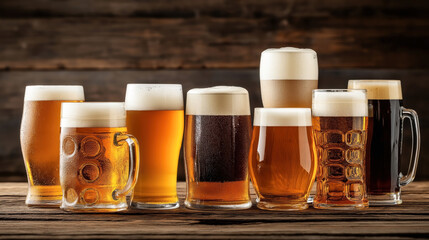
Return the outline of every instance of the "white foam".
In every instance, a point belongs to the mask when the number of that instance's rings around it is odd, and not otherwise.
[[[402,96],[401,81],[399,80],[382,80],[376,79],[372,80],[348,80],[348,89],[367,89],[367,99],[382,100],[392,99],[395,100],[402,100]]]
[[[83,128],[92,127],[96,128],[101,127],[126,127],[126,116],[124,104],[123,102],[82,102],[80,103],[62,103],[61,112],[61,127],[68,127]]]
[[[26,87],[24,101],[45,101],[54,100],[65,101],[70,100],[68,101],[75,100],[84,101],[84,91],[82,86],[78,85],[31,85]]]
[[[311,108],[255,108],[254,115],[254,126],[312,126],[311,115]]]
[[[352,117],[357,116],[368,116],[368,103],[366,95],[366,91],[362,90],[347,90],[349,91],[334,90],[327,92],[314,90],[313,95],[312,110],[313,116],[335,116]]]
[[[318,66],[317,55],[315,51],[311,49],[306,49],[287,47],[282,48],[277,48],[267,49],[261,53],[260,68],[260,80],[318,80]]]
[[[217,87],[203,88],[198,88],[192,89],[187,92],[186,113],[188,115],[250,115],[250,109],[248,92],[245,88],[230,86],[215,86]]]
[[[125,104],[126,110],[183,110],[183,100],[182,85],[178,84],[128,84],[126,91]]]

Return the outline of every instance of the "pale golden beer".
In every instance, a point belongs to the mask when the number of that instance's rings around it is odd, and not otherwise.
[[[133,134],[139,140],[141,151],[139,178],[134,190],[132,206],[137,208],[164,209],[171,209],[179,207],[179,203],[176,189],[178,161],[183,135],[184,122],[183,99],[182,86],[179,84],[128,84],[126,95],[127,126],[129,133]]]
[[[365,178],[365,161],[368,123],[368,103],[366,95],[366,90],[313,90],[312,122],[318,158],[317,185],[317,190],[313,205],[316,208],[359,209],[368,207],[368,202]]]
[[[248,92],[244,88],[220,86],[216,87],[190,90],[187,94],[187,99],[185,133],[185,144],[184,149],[187,180],[187,192],[185,206],[194,209],[245,209],[251,207],[249,192],[248,163],[248,154],[251,136],[251,124]]]
[[[268,210],[299,210],[308,208],[307,200],[316,175],[317,163],[316,154],[312,131],[311,112],[311,108],[256,108],[254,114],[254,125],[252,139],[249,156],[249,171],[253,185],[256,191],[258,198],[256,199],[258,208]]]
[[[30,206],[59,206],[61,202],[61,198],[62,194],[60,185],[59,172],[60,126],[61,102],[76,102],[84,100],[83,86],[54,86],[41,85],[39,86],[27,86],[25,92],[24,107],[20,134],[22,151],[27,173],[29,186],[26,200],[26,204]]]
[[[75,212],[113,212],[126,210],[128,206],[126,196],[132,189],[137,179],[139,151],[137,140],[131,135],[127,134],[125,109],[123,103],[64,103],[62,107],[61,128],[61,140],[60,177],[63,194],[62,209]]]
[[[311,49],[304,49],[286,47],[274,49],[267,49],[261,53],[260,70],[260,79],[262,99],[264,107],[269,108],[311,108],[312,90],[318,88],[318,68],[317,55],[315,51]]]

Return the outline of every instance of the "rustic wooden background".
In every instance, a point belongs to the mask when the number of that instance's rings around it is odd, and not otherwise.
[[[182,83],[185,91],[191,88],[218,85],[238,85],[246,88],[250,91],[252,107],[261,106],[258,70],[260,51],[270,47],[292,46],[313,48],[318,54],[320,69],[320,88],[345,88],[348,79],[365,78],[401,79],[403,83],[404,105],[419,112],[423,142],[417,179],[429,179],[429,110],[428,106],[429,82],[429,1],[423,0],[406,1],[360,0],[351,1],[337,0],[239,0],[235,1],[219,0],[156,0],[0,0],[0,181],[8,180],[25,181],[25,172],[19,142],[19,130],[25,84],[82,84],[85,88],[86,99],[92,101],[123,101],[126,83]],[[404,154],[408,155],[410,147],[409,138],[405,137]],[[180,165],[180,178],[184,179],[183,165]],[[407,156],[403,164],[406,170]]]

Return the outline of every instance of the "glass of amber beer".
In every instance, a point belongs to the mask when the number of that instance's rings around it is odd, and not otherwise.
[[[368,122],[368,103],[366,94],[366,90],[313,90],[312,114],[313,134],[315,139],[318,161],[318,168],[316,177],[317,183],[317,190],[313,205],[316,208],[341,209],[360,209],[368,207],[368,203],[365,179],[365,158]]]
[[[123,103],[66,103],[62,104],[61,124],[60,173],[60,179],[63,195],[61,208],[67,211],[80,212],[113,212],[125,210],[129,207],[125,196],[133,189],[137,180],[139,165],[139,149],[137,140],[131,135],[127,134],[125,109]]]
[[[308,208],[307,200],[309,195],[310,189],[314,182],[317,168],[316,154],[312,131],[311,112],[311,108],[256,108],[254,114],[254,125],[249,157],[249,170],[252,182],[257,194],[257,204],[258,208],[268,210],[299,210]]]
[[[23,156],[26,168],[29,186],[26,200],[26,204],[30,206],[60,206],[62,195],[60,183],[59,172],[60,127],[61,107],[61,102],[79,102],[84,101],[84,92],[82,86],[64,85],[38,85],[36,86],[27,86],[25,91],[23,117],[22,117],[20,137]]]
[[[178,161],[183,137],[184,119],[182,86],[179,84],[128,84],[127,87],[125,103],[127,115],[127,123],[128,133],[135,135],[139,142],[142,154],[140,160],[139,178],[134,190],[132,206],[136,208],[163,209],[173,209],[179,207],[179,203],[176,190]]]
[[[248,155],[251,137],[251,123],[248,91],[240,87],[219,86],[210,88],[194,89],[187,92],[185,134],[185,146],[184,150],[187,179],[187,192],[185,206],[192,209],[245,209],[251,207],[249,192],[248,167]]]
[[[260,66],[260,81],[262,98],[263,104],[265,108],[311,108],[312,90],[318,88],[318,66],[317,55],[315,51],[311,49],[304,49],[288,47],[278,48],[267,49],[261,53]]]
[[[417,113],[411,109],[407,109],[402,106],[402,97],[401,82],[398,80],[349,80],[348,89],[366,89],[368,97],[369,109],[368,136],[366,162],[366,181],[368,192],[369,205],[388,205],[401,204],[401,187],[406,185],[413,181],[416,174],[418,160],[420,148],[420,133],[418,117]],[[411,121],[413,148],[412,148],[409,171],[405,177],[400,172],[401,148],[402,143],[403,121],[408,118]]]

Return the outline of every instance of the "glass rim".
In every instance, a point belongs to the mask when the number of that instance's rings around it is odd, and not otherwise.
[[[312,91],[313,93],[320,92],[327,92],[325,93],[332,92],[332,93],[339,92],[362,92],[366,93],[368,91],[365,89],[313,89]]]

